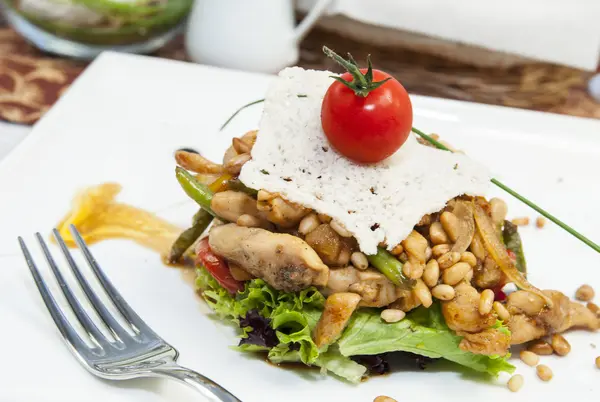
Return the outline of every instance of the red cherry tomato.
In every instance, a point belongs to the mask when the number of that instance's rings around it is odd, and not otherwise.
[[[347,158],[359,163],[375,163],[381,161],[395,153],[404,143],[407,139],[411,130],[413,118],[412,105],[408,94],[402,85],[388,74],[379,70],[373,70],[373,84],[390,78],[387,82],[372,90],[365,96],[358,95],[355,91],[339,81],[335,81],[326,92],[322,105],[321,116],[322,127],[329,141],[336,150]],[[353,74],[345,73],[340,77],[350,83],[353,79]],[[361,74],[367,73],[368,69],[360,69]]]
[[[244,289],[243,283],[234,279],[231,274],[228,265],[223,259],[212,252],[208,242],[208,238],[203,238],[198,244],[196,248],[197,258],[197,262],[206,268],[220,285],[231,293],[235,293]]]

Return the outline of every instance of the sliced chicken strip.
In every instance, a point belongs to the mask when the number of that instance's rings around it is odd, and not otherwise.
[[[321,260],[314,250],[300,238],[287,234],[273,233],[263,229],[242,227],[232,224],[227,224],[211,229],[209,236],[209,245],[214,253],[238,265],[254,276],[263,279],[275,288],[289,292],[299,291],[312,285],[324,286],[328,283],[329,269]]]

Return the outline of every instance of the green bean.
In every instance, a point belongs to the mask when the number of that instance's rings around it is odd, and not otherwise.
[[[172,264],[179,262],[182,256],[195,242],[203,233],[212,221],[213,220],[213,216],[202,208],[194,216],[193,226],[181,233],[172,246],[168,258],[168,262]]]
[[[377,254],[367,256],[367,258],[372,266],[373,266],[389,279],[395,285],[407,290],[411,290],[414,285],[415,281],[408,278],[402,273],[402,263],[386,250],[384,248],[378,247]]]
[[[214,193],[205,185],[201,183],[193,176],[183,168],[177,166],[176,171],[176,177],[181,186],[188,196],[198,203],[202,209],[206,211],[213,216],[218,217],[211,209],[211,201]]]

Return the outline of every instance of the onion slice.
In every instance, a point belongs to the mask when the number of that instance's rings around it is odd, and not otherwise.
[[[485,247],[489,254],[498,265],[509,281],[514,283],[519,288],[528,291],[541,297],[546,303],[548,307],[552,307],[553,303],[544,293],[529,283],[522,273],[518,271],[509,256],[505,247],[498,236],[496,229],[490,218],[485,212],[481,206],[474,204],[474,216],[476,225]]]
[[[453,211],[454,214],[458,219],[460,223],[460,231],[456,240],[456,241],[451,250],[453,252],[463,253],[467,250],[471,243],[475,232],[475,224],[473,216],[473,209],[472,204],[464,201],[457,201]]]

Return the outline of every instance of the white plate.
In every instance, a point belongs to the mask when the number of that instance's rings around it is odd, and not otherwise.
[[[119,199],[154,212],[184,227],[196,209],[174,181],[172,152],[180,146],[195,146],[214,159],[219,159],[231,136],[255,127],[260,113],[260,105],[245,111],[221,134],[217,128],[238,106],[262,97],[272,77],[242,73],[142,57],[106,54],[99,58],[36,127],[29,137],[0,164],[0,341],[3,357],[0,373],[0,401],[198,401],[198,395],[178,384],[154,380],[117,383],[98,380],[81,368],[64,346],[36,290],[16,243],[17,234],[32,242],[35,230],[47,234],[68,209],[73,195],[80,188],[113,180],[125,186]],[[232,329],[208,317],[207,309],[178,270],[164,266],[155,254],[129,241],[107,241],[92,247],[94,253],[120,291],[150,326],[182,352],[180,362],[220,382],[246,402],[323,400],[367,402],[384,393],[400,400],[489,401],[528,400],[541,394],[581,395],[585,401],[595,399],[600,391],[599,372],[593,361],[600,351],[590,344],[600,344],[600,335],[580,331],[567,335],[573,350],[566,358],[546,357],[541,360],[554,370],[554,378],[549,384],[537,380],[534,370],[513,359],[526,384],[519,394],[508,394],[505,375],[495,384],[450,371],[399,372],[355,386],[311,371],[283,370],[227,348],[236,343]],[[414,96],[415,127],[443,134],[444,138],[492,167],[498,177],[599,242],[600,236],[598,173],[600,169],[600,122]],[[533,227],[522,230],[532,281],[541,287],[560,289],[570,295],[585,281],[600,290],[600,256],[551,224],[541,231]],[[531,210],[507,196],[511,216],[535,216]],[[503,193],[493,188],[489,196]]]

